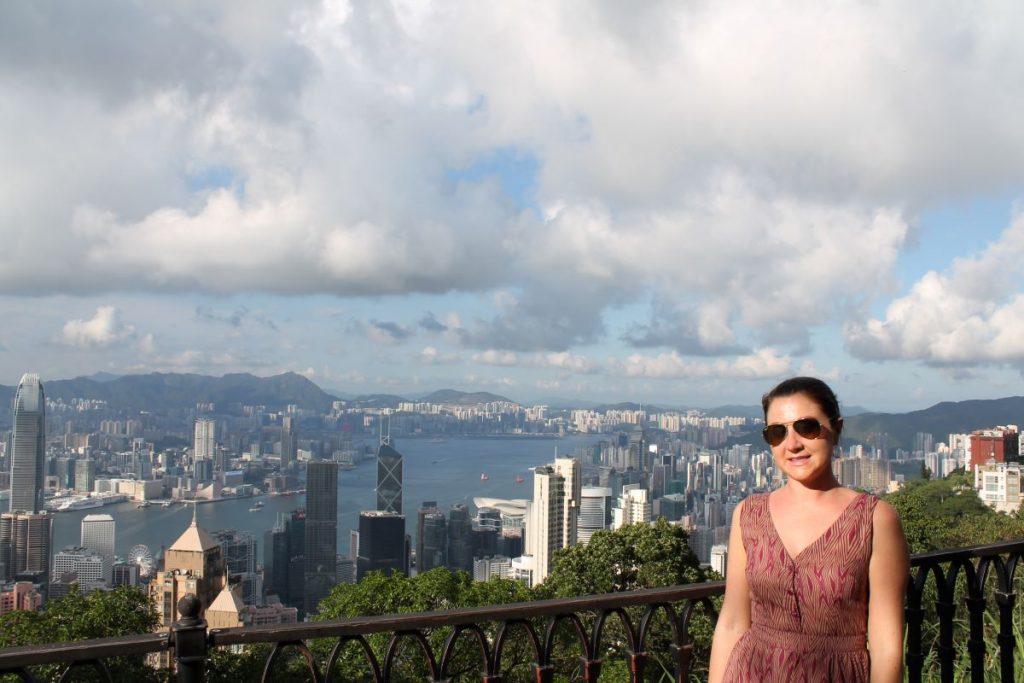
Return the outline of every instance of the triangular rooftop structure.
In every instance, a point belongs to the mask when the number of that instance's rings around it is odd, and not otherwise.
[[[238,596],[229,586],[225,585],[218,595],[206,610],[207,616],[212,612],[233,614],[238,616],[244,609],[244,603]]]
[[[185,531],[169,549],[171,551],[200,552],[204,552],[219,545],[215,539],[205,530],[198,526],[195,508],[194,506],[193,516],[191,524]]]

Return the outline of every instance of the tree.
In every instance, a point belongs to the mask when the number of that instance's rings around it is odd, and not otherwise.
[[[83,595],[74,584],[67,595],[47,602],[41,612],[15,611],[0,616],[0,647],[9,647],[143,634],[153,631],[158,622],[158,617],[147,594],[137,588],[120,587],[110,591],[96,590]],[[165,674],[146,665],[141,656],[112,658],[105,661],[115,679],[138,681],[151,681],[164,680]],[[55,679],[59,668],[51,665],[37,668],[35,675],[42,680]],[[91,675],[84,670],[75,680],[89,680]]]
[[[373,571],[356,584],[338,584],[320,604],[315,620],[319,621],[361,616],[423,612],[528,601],[533,597],[529,589],[517,581],[497,579],[484,583],[476,582],[465,572],[452,572],[443,568],[437,568],[411,578],[399,573],[387,575]],[[478,652],[467,638],[461,641],[450,672],[452,680],[479,680],[480,660]],[[393,680],[425,680],[428,672],[425,660],[411,643],[406,655],[399,658]],[[365,659],[354,644],[339,659],[339,680],[362,680],[366,674]],[[366,638],[378,657],[382,661],[391,634],[376,634]],[[451,632],[451,628],[438,628],[428,634],[428,639],[435,652],[440,652],[446,639]],[[513,663],[526,655],[517,646],[507,653]],[[318,650],[322,658],[334,643],[323,643]]]
[[[900,517],[912,553],[923,552],[944,548],[990,542],[1014,537],[1010,522],[1012,518],[1005,516],[1006,520],[983,522],[999,517],[998,513],[985,506],[978,497],[969,474],[952,474],[943,479],[927,481],[922,480],[906,482],[900,490],[885,497]],[[984,535],[972,537],[963,535],[961,529],[972,529],[972,533],[981,530]]]
[[[592,536],[588,544],[573,546],[556,553],[554,569],[537,590],[540,597],[572,597],[703,582],[707,580],[696,556],[690,548],[687,531],[660,518],[654,523],[629,525],[616,530],[599,531]],[[651,657],[646,676],[651,680],[671,679],[672,665],[668,658],[671,629],[665,619],[659,619],[645,647]],[[615,672],[622,672],[625,638],[617,619],[608,620],[602,642],[605,648],[601,653],[610,676]],[[690,633],[694,640],[696,659],[706,664],[712,630],[711,622],[707,615],[700,615],[691,622]],[[558,661],[563,672],[572,680],[578,661],[578,647],[573,637],[566,634],[559,644]],[[629,610],[634,629],[643,610]]]

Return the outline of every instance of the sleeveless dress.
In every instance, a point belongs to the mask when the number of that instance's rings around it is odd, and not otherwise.
[[[861,492],[822,535],[793,558],[784,547],[768,511],[768,494],[754,494],[745,500],[740,519],[743,545],[747,556],[746,574],[751,598],[751,626],[734,647],[723,679],[727,683],[868,683],[870,658],[866,649],[868,570],[872,546],[872,515],[879,498]]]

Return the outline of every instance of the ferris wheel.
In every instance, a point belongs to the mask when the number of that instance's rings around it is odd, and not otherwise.
[[[140,544],[132,547],[129,552],[128,559],[129,563],[138,565],[140,577],[146,577],[150,575],[155,567],[155,562],[151,551],[148,546]]]

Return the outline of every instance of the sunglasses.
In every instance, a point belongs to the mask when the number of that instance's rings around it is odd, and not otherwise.
[[[821,434],[823,427],[822,423],[814,418],[804,418],[788,423],[771,424],[764,427],[762,434],[765,441],[772,447],[777,446],[785,440],[788,426],[791,425],[796,433],[800,436],[807,439],[817,439]]]

